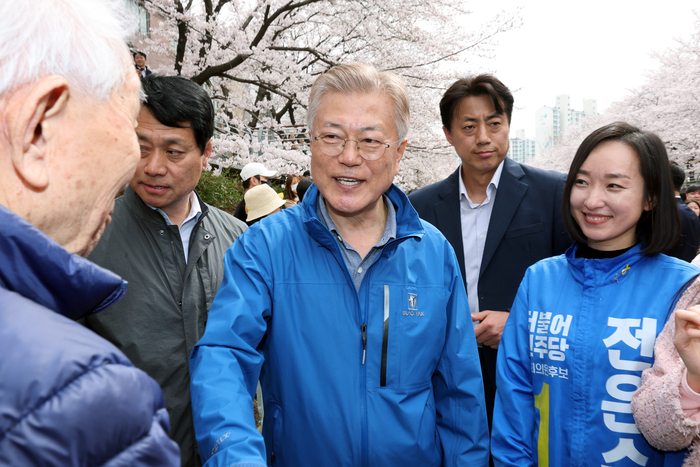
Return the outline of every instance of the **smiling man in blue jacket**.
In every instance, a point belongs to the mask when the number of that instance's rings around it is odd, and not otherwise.
[[[249,228],[226,254],[224,279],[210,310],[206,332],[191,354],[192,401],[197,441],[206,466],[459,466],[485,466],[488,461],[488,434],[479,361],[463,283],[453,249],[436,229],[420,220],[404,194],[392,182],[405,149],[409,122],[407,89],[398,77],[359,63],[335,67],[317,79],[311,90],[308,116],[314,183],[301,204],[262,221]],[[255,427],[251,401],[260,377],[266,411],[262,437]]]

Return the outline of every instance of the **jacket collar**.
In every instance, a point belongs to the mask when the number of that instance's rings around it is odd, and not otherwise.
[[[441,200],[455,195],[459,201],[460,179],[460,172],[462,168],[461,163],[460,166],[442,182],[438,194]],[[507,184],[503,182],[504,176],[511,179],[519,180],[523,178],[525,174],[520,164],[508,158],[504,158],[503,167],[499,184],[498,189],[507,188]]]
[[[565,255],[570,267],[571,271],[576,281],[593,283],[597,286],[602,286],[610,284],[621,283],[631,277],[633,277],[636,270],[635,266],[647,256],[639,253],[644,249],[641,243],[636,245],[626,252],[614,258],[600,259],[593,259],[577,258],[576,255],[579,245],[575,242],[567,251]]]
[[[70,319],[76,319],[102,310],[113,304],[123,297],[128,284],[115,274],[79,256],[71,254],[58,244],[26,221],[0,205],[0,286],[17,293]]]
[[[486,269],[490,263],[529,188],[528,184],[522,180],[525,174],[520,164],[506,158],[504,162],[498,189],[495,198],[491,203],[494,203],[481,262],[480,276]],[[438,227],[454,247],[463,277],[466,277],[465,270],[461,223],[459,219],[460,205],[460,165],[454,172],[441,182],[438,191],[438,196],[441,201],[435,204],[435,217]]]
[[[423,236],[425,232],[418,215],[405,194],[396,186],[392,184],[385,194],[393,204],[396,210],[396,234],[397,240],[412,236],[419,238]],[[329,249],[335,240],[328,230],[319,219],[316,211],[316,207],[318,200],[318,190],[315,184],[312,184],[304,195],[302,206],[303,213],[302,218],[305,225],[314,238]]]
[[[441,183],[438,193],[439,198],[443,200],[447,198],[456,198],[459,203],[459,197],[460,171],[462,166],[460,165],[457,169],[444,180]]]
[[[521,165],[506,157],[503,170],[494,203],[481,262],[480,276],[485,271],[501,243],[530,186],[521,180],[525,175]]]
[[[167,224],[162,215],[145,204],[129,185],[124,193],[123,197],[128,206],[130,211],[146,222],[160,226],[166,226]],[[195,191],[195,196],[197,196],[201,210],[201,214],[197,223],[198,225],[208,214],[209,210],[208,206]]]

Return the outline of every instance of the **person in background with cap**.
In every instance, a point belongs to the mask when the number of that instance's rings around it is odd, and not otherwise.
[[[249,226],[272,214],[279,212],[285,203],[278,195],[273,188],[265,184],[251,188],[246,193],[244,198],[248,209],[247,219],[246,221]]]
[[[262,163],[249,163],[243,167],[240,174],[243,187],[246,193],[254,187],[268,182],[268,177],[273,177],[277,172],[268,170]],[[234,217],[244,222],[247,222],[246,198],[243,199],[238,205],[234,214]]]
[[[123,196],[116,201],[112,222],[105,231],[101,242],[89,257],[92,261],[120,275],[129,282],[129,292],[121,302],[110,309],[86,319],[86,326],[113,343],[131,359],[135,366],[145,371],[161,385],[171,423],[170,435],[180,446],[182,467],[193,467],[201,465],[195,442],[189,388],[190,381],[188,358],[192,348],[204,333],[209,308],[223,278],[224,270],[223,257],[225,252],[246,227],[243,223],[217,208],[207,205],[194,191],[211,154],[214,123],[214,110],[209,96],[199,85],[184,77],[160,77],[152,75],[141,82],[147,98],[140,111],[136,131],[140,147],[140,157],[136,172]]]

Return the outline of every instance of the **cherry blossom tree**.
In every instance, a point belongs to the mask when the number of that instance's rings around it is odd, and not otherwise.
[[[207,89],[217,105],[217,126],[221,131],[215,143],[216,159],[221,166],[258,161],[284,173],[299,173],[309,167],[308,140],[299,142],[298,134],[305,132],[306,106],[310,86],[318,76],[337,64],[357,61],[372,64],[381,70],[391,71],[401,75],[410,88],[412,123],[408,148],[396,183],[409,191],[444,177],[459,163],[440,130],[438,102],[447,85],[458,76],[483,71],[492,55],[496,35],[520,25],[520,10],[499,14],[484,23],[472,24],[463,0],[201,0],[144,0],[153,19],[151,37],[143,44],[144,51],[172,57],[171,64],[155,69],[161,73],[187,76]]]
[[[534,160],[532,165],[567,172],[576,151],[583,139],[595,129],[615,121],[625,121],[644,130],[652,131],[659,135],[667,149],[670,159],[689,169],[688,173],[696,176],[700,175],[700,117],[700,16],[696,15],[694,30],[690,37],[677,40],[677,45],[665,51],[654,54],[660,65],[648,74],[646,82],[639,88],[634,90],[623,100],[613,103],[607,111],[601,115],[584,120],[581,126],[570,130],[553,148]]]

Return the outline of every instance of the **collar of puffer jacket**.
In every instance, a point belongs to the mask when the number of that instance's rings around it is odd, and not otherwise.
[[[35,227],[10,211],[5,206],[0,206],[0,286],[25,297],[71,319],[77,319],[104,309],[121,299],[126,292],[127,283],[117,275],[79,256],[70,253]]]

